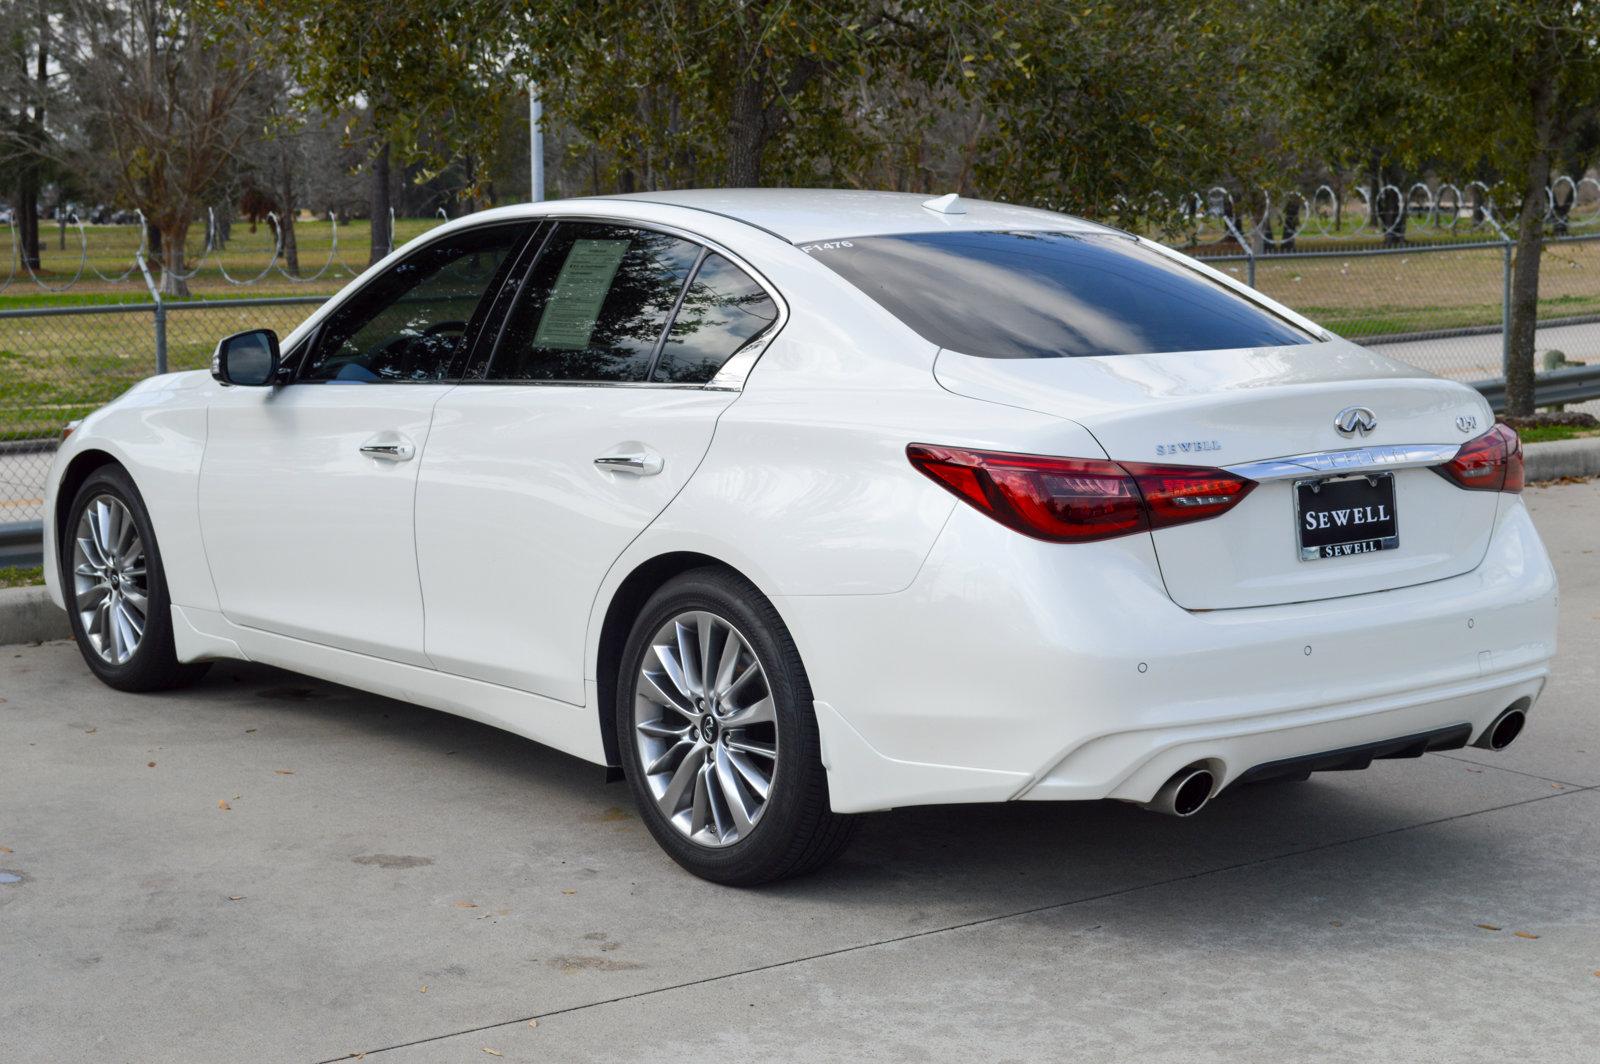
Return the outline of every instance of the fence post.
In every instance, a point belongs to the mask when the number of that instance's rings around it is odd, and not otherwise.
[[[1501,241],[1503,250],[1502,313],[1501,332],[1502,338],[1502,381],[1509,378],[1511,355],[1510,320],[1511,315],[1513,256],[1514,242],[1495,219],[1491,210],[1486,209],[1483,216],[1493,228]]]
[[[167,371],[166,318],[164,304],[159,288],[154,282],[141,249],[135,258],[144,278],[154,304],[155,375],[164,375]]]
[[[1229,232],[1239,244],[1247,259],[1247,283],[1251,288],[1256,288],[1256,257],[1253,247],[1243,236],[1235,225],[1233,219],[1224,214],[1221,216]]]

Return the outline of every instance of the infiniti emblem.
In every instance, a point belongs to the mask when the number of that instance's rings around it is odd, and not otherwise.
[[[1376,416],[1369,408],[1354,406],[1341,410],[1335,419],[1334,426],[1340,434],[1348,437],[1358,434],[1365,435],[1374,431],[1377,426]]]

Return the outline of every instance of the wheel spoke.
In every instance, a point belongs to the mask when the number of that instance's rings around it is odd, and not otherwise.
[[[776,757],[776,747],[772,744],[751,740],[740,735],[729,735],[725,742],[729,749],[758,756],[774,761]]]
[[[771,696],[769,695],[750,705],[737,710],[726,718],[725,724],[729,727],[743,728],[754,724],[775,722],[775,709]]]
[[[698,670],[699,655],[696,648],[691,646],[691,630],[688,625],[680,622],[676,624],[676,642],[682,674],[685,683],[684,690],[691,700],[702,692],[703,688]]]
[[[754,676],[762,672],[759,662],[752,660],[751,664],[738,675],[726,688],[719,691],[719,696],[724,699],[728,698]]]
[[[715,753],[714,764],[720,792],[735,829],[741,835],[748,833],[752,826],[751,813],[746,809],[744,798],[736,772],[725,750],[719,749]]]
[[[725,697],[730,690],[733,671],[737,664],[743,644],[742,639],[730,628],[723,646],[714,684],[714,689],[720,698]]]
[[[693,741],[685,738],[671,746],[645,769],[647,775],[652,775],[675,768],[693,745]]]
[[[737,771],[747,786],[763,801],[767,798],[771,780],[746,755],[732,748],[731,743],[725,757]]]
[[[698,742],[682,760],[674,772],[664,791],[658,800],[658,806],[670,819],[682,805],[686,793],[702,766],[700,759],[696,757],[699,747]]]
[[[688,834],[692,837],[707,829],[716,831],[709,784],[706,768],[702,761],[694,771],[694,792],[688,828]]]
[[[688,732],[688,727],[674,727],[664,720],[651,720],[637,724],[637,730],[642,734],[656,738],[669,739],[677,739],[685,737]]]
[[[695,692],[684,671],[681,658],[675,654],[671,646],[657,644],[652,648],[665,675],[678,692],[680,698],[672,704],[679,708],[692,705]]]
[[[650,701],[689,717],[693,717],[693,712],[684,703],[681,696],[670,692],[663,687],[649,671],[641,671],[640,676],[640,694]],[[672,674],[667,673],[669,680]],[[656,648],[658,652],[663,648]]]

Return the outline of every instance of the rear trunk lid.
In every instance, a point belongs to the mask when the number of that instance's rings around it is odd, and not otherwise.
[[[1485,555],[1498,504],[1498,493],[1464,490],[1429,469],[1493,424],[1487,404],[1471,388],[1432,377],[1341,340],[1276,348],[1079,358],[991,359],[941,351],[934,372],[941,385],[957,394],[1057,415],[1085,426],[1114,461],[1230,468],[1260,484],[1232,510],[1216,518],[1156,530],[1152,535],[1167,590],[1178,606],[1198,610],[1261,606],[1380,591],[1458,575],[1476,567]],[[1334,420],[1352,407],[1369,412],[1376,423],[1370,430],[1341,433]],[[1361,484],[1352,483],[1350,468],[1362,468]],[[1318,544],[1332,541],[1331,557]]]

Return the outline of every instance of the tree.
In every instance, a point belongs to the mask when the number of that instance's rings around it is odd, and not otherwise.
[[[1506,185],[1520,202],[1517,207],[1507,373],[1507,413],[1519,416],[1533,413],[1539,279],[1551,181],[1557,162],[1582,163],[1591,147],[1590,140],[1600,108],[1600,6],[1583,0],[1482,0],[1446,5],[1432,34],[1432,50],[1424,61],[1432,83],[1458,97],[1443,130],[1470,164],[1488,166],[1506,175]]]
[[[0,105],[0,148],[5,149],[0,171],[14,192],[13,206],[22,260],[29,269],[40,269],[39,202],[44,183],[52,172],[57,146],[45,122],[55,94],[51,76],[52,6],[47,0],[12,0],[0,6],[0,22],[5,28],[3,66],[0,70],[0,97],[7,105]],[[15,112],[9,110],[9,101],[15,101]]]
[[[160,245],[163,294],[187,296],[185,244],[192,221],[220,188],[246,137],[261,130],[262,120],[243,105],[259,69],[250,60],[247,29],[197,0],[67,0],[74,32],[61,62],[68,69],[87,122],[109,146],[117,165],[116,180],[121,198],[142,210]]]

